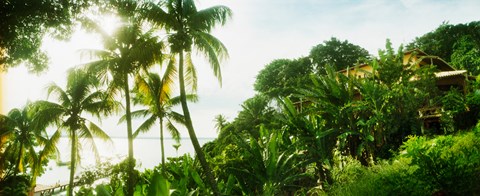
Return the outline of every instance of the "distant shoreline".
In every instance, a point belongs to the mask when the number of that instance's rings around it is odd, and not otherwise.
[[[137,137],[133,139],[135,140],[140,139],[159,139],[159,137]],[[110,136],[111,139],[128,139],[127,137],[121,136]],[[198,137],[199,140],[205,140],[216,139],[216,137]],[[181,137],[180,140],[186,140],[186,139],[190,140],[190,137]],[[170,137],[164,137],[165,140],[171,140],[174,138]],[[62,138],[69,138],[68,136],[64,135],[63,135],[59,137]],[[93,137],[96,139],[97,139],[97,137]]]

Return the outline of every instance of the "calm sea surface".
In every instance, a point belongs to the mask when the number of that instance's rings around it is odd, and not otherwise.
[[[142,171],[146,168],[152,168],[158,165],[161,161],[161,155],[160,142],[159,138],[138,138],[134,140],[134,155],[137,161],[137,169]],[[112,142],[110,143],[99,140],[94,140],[100,155],[101,161],[117,161],[126,157],[128,153],[128,142],[126,138],[112,138]],[[37,184],[47,185],[64,182],[68,182],[69,176],[69,170],[67,166],[57,166],[56,161],[51,161],[47,167],[45,173],[37,179]],[[194,149],[189,138],[182,138],[180,142],[180,146],[177,151],[173,146],[176,142],[170,138],[166,138],[164,141],[166,157],[173,157],[180,156],[186,153],[193,155],[194,153]],[[87,145],[83,145],[81,152],[81,166],[76,170],[76,175],[80,174],[83,169],[91,167],[95,165],[95,157],[91,148]],[[68,138],[62,137],[59,142],[58,148],[60,152],[60,158],[62,162],[68,162],[70,159],[70,144]],[[199,138],[200,146],[215,139],[214,138]]]

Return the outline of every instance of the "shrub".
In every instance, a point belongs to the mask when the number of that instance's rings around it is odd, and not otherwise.
[[[0,181],[0,195],[17,195],[19,196],[28,195],[28,194],[30,190],[30,177],[25,175],[18,175],[16,176],[10,176]]]
[[[359,163],[349,163],[342,168],[334,168],[335,183],[328,192],[331,195],[422,195],[428,191],[428,187],[423,186],[424,183],[415,178],[414,174],[416,167],[410,166],[410,160],[406,158],[402,158],[391,162],[385,161],[369,168],[363,166]]]
[[[478,124],[475,130],[454,135],[440,136],[430,139],[426,137],[420,137],[412,136],[400,149],[400,154],[389,161],[382,161],[376,165],[368,168],[364,167],[352,160],[348,160],[341,167],[337,165],[333,170],[334,184],[329,188],[327,193],[331,195],[430,195],[434,194],[449,195],[475,195],[480,193],[480,183],[477,182],[480,177],[480,124]]]
[[[440,136],[432,139],[428,139],[424,137],[412,137],[406,142],[402,148],[404,150],[401,157],[411,158],[412,164],[419,168],[415,171],[415,176],[420,179],[431,184],[435,192],[440,192],[451,195],[469,195],[480,192],[480,183],[477,182],[480,177],[480,130],[477,125],[477,129],[473,131],[456,135]]]

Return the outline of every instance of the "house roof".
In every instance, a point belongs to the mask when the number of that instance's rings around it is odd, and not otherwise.
[[[350,67],[349,67],[346,69],[344,69],[337,72],[343,73],[346,72],[350,70],[358,69],[363,67],[367,67],[371,65],[365,63],[363,64],[358,65]]]
[[[420,66],[424,65],[428,65],[432,64],[436,66],[438,70],[435,74],[437,78],[441,78],[459,75],[464,74],[468,71],[464,70],[456,70],[445,61],[444,60],[437,56],[430,55],[426,53],[419,49],[414,49],[412,50],[406,51],[405,50],[404,55],[411,55],[416,56],[419,61],[420,59]],[[340,73],[346,73],[351,70],[362,69],[371,65],[365,63],[354,66],[338,71]]]
[[[417,56],[419,60],[425,64],[431,64],[436,65],[437,68],[441,71],[454,71],[456,70],[445,61],[439,57],[438,56],[430,55],[417,48],[418,49],[409,50],[404,52],[404,55],[408,55],[413,53],[413,55]]]
[[[434,73],[437,79],[438,78],[444,78],[453,76],[457,76],[466,74],[468,72],[465,70],[458,70],[454,71],[446,71],[438,72]]]

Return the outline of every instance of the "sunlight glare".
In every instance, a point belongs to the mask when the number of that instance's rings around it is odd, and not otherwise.
[[[116,15],[112,15],[104,15],[99,22],[104,31],[110,35],[111,35],[120,27],[121,23],[122,23],[120,18]]]

